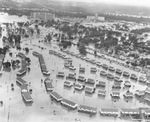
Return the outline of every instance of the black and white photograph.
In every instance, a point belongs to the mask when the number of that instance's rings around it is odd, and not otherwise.
[[[0,0],[0,122],[150,122],[150,0]]]

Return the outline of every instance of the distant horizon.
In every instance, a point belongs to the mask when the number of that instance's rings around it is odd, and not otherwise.
[[[118,0],[50,0],[48,1],[53,1],[68,2],[75,2],[88,3],[92,3],[90,4],[94,3],[92,4],[97,3],[97,4],[100,3],[107,4],[120,5],[123,6],[121,5],[126,6],[133,6],[137,7],[135,6],[140,7],[150,7],[150,0],[137,0],[139,1],[135,0],[124,0],[126,1]],[[13,0],[11,1],[22,2],[34,2],[37,0]]]
[[[130,6],[134,6],[141,7],[139,6],[144,7],[150,7],[150,0],[137,0],[139,1],[135,0],[124,0],[126,1],[118,0],[48,0],[51,1],[60,1],[64,2],[62,1],[66,2],[64,1],[71,2],[79,2],[94,3],[99,3],[110,4],[121,5]]]

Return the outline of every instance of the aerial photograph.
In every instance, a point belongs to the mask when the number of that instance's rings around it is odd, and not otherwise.
[[[0,0],[0,122],[150,122],[150,0]]]

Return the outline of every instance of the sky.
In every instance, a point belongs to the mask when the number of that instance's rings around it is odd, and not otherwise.
[[[99,2],[110,3],[117,4],[126,5],[139,6],[145,6],[150,7],[150,0],[63,0],[66,1],[74,1],[87,2],[95,3]]]

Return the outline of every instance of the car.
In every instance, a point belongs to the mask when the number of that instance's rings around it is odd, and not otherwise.
[[[98,96],[102,96],[105,97],[106,95],[106,90],[98,90]]]
[[[108,68],[109,71],[114,72],[115,70],[115,68],[111,66]]]
[[[134,71],[139,72],[142,70],[139,68],[135,68]]]
[[[92,94],[93,92],[94,94],[95,88],[87,86],[85,88],[85,92],[88,93]]]
[[[88,84],[95,84],[95,80],[90,78],[88,78],[86,82]]]
[[[114,79],[115,82],[119,82],[120,78],[120,77],[115,76]]]
[[[130,75],[128,72],[124,71],[123,74],[124,77],[129,77]]]
[[[80,73],[84,73],[85,72],[85,68],[84,67],[80,67],[79,70]]]
[[[106,87],[106,82],[100,81],[96,84],[96,87]]]
[[[105,71],[101,71],[100,74],[102,76],[107,76],[107,73]]]
[[[130,79],[135,80],[139,79],[138,78],[137,75],[133,74],[131,74]]]
[[[68,69],[72,70],[76,70],[76,67],[72,65],[68,67],[70,68]]]
[[[70,52],[70,55],[74,56],[75,55],[74,52]]]
[[[114,89],[121,89],[121,84],[119,83],[114,83],[112,87]]]
[[[93,67],[90,69],[90,72],[94,73],[97,72],[97,69]]]
[[[81,55],[77,54],[76,56],[77,58],[81,58]]]
[[[96,64],[96,61],[92,59],[93,60],[88,61],[91,62],[89,63]]]
[[[129,91],[128,91],[122,95],[126,98],[133,98],[133,93]]]
[[[75,74],[73,74],[69,73],[67,77],[66,75],[66,79],[74,79],[75,81],[76,77],[75,79]]]
[[[146,77],[142,76],[140,76],[138,81],[142,83],[146,83],[147,79]]]
[[[70,67],[70,63],[65,63],[64,66],[65,68],[69,68]]]
[[[130,66],[126,64],[125,67],[127,68],[131,67]]]
[[[110,95],[113,99],[114,98],[120,99],[120,92],[113,91]]]
[[[65,77],[64,72],[58,72],[57,77],[64,77],[64,75]]]
[[[85,82],[86,81],[85,77],[81,76],[79,76],[77,80],[80,81]]]
[[[82,84],[77,83],[74,85],[74,89],[79,90],[80,91],[84,89],[82,88],[84,88]]]
[[[104,64],[102,66],[103,69],[107,70],[108,69],[108,65]]]
[[[131,87],[131,83],[129,81],[125,81],[124,86],[127,87]]]
[[[85,60],[87,58],[83,56],[79,57],[83,60]]]
[[[107,74],[107,78],[112,79],[114,79],[114,75],[113,75],[109,73]]]
[[[90,60],[90,59],[86,57],[85,60],[85,61],[89,62]]]
[[[96,62],[96,65],[99,67],[101,67],[101,63],[100,62]]]
[[[65,55],[62,55],[63,60],[64,59],[65,59],[69,58]]]
[[[79,58],[78,57],[79,54],[75,54],[75,57]]]
[[[73,85],[74,84],[68,81],[65,81],[64,84],[64,86],[68,87],[72,87]]]
[[[116,69],[116,74],[122,75],[120,74],[122,74],[122,70],[118,69]]]

